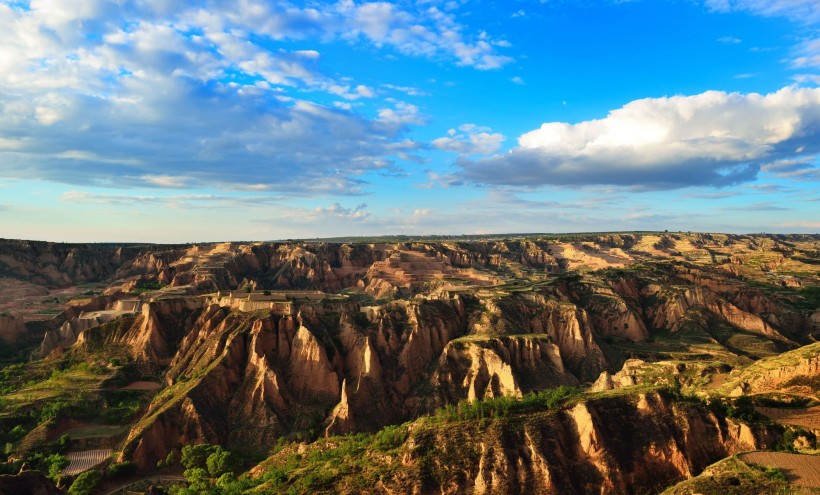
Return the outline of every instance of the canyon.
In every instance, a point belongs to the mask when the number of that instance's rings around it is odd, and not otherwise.
[[[73,448],[109,447],[115,452],[102,466],[131,463],[141,477],[176,469],[184,445],[215,444],[241,456],[255,493],[556,493],[585,494],[658,493],[705,470],[711,464],[743,451],[775,449],[796,434],[816,447],[816,434],[742,413],[743,401],[817,402],[820,367],[820,237],[678,233],[609,233],[457,239],[394,239],[389,242],[274,242],[179,245],[72,245],[0,239],[0,287],[8,287],[0,307],[0,355],[7,370],[0,395],[0,431],[8,444],[7,471],[66,433]],[[104,424],[113,432],[75,439],[78,429]],[[572,391],[557,404],[537,402],[557,389]],[[317,465],[325,457],[347,469]],[[17,425],[28,433],[19,439],[9,433]],[[400,432],[385,448],[385,432]],[[128,384],[156,384],[128,392]]]

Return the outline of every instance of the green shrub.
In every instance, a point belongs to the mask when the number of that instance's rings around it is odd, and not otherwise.
[[[133,475],[137,472],[137,467],[134,463],[129,461],[118,463],[114,463],[108,466],[106,473],[106,477],[110,479],[125,478]]]
[[[66,434],[60,436],[55,443],[55,447],[58,453],[65,454],[69,450],[70,444],[70,437]]]
[[[17,425],[9,431],[6,435],[6,439],[10,442],[15,442],[23,438],[27,433],[26,429],[21,425]]]
[[[408,430],[406,426],[402,425],[397,425],[395,426],[388,426],[376,433],[373,442],[374,447],[382,451],[388,451],[399,447],[408,439]]]
[[[774,467],[765,467],[763,470],[763,475],[772,480],[786,482],[788,481],[786,476],[782,470],[778,468]]]
[[[102,480],[101,474],[97,471],[92,470],[80,474],[74,481],[68,491],[68,495],[92,495]]]

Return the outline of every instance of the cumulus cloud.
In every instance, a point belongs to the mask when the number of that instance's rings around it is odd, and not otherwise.
[[[411,124],[421,124],[425,121],[419,111],[417,106],[405,102],[395,101],[393,108],[384,108],[379,110],[378,115],[378,121],[382,122],[388,125],[401,127]]]
[[[447,136],[435,139],[432,143],[433,147],[437,149],[458,153],[464,155],[485,155],[497,152],[500,148],[505,138],[501,133],[493,133],[491,128],[479,126],[472,124],[463,124],[457,129],[450,129]]]
[[[711,91],[693,96],[680,96],[637,100],[609,113],[606,118],[575,123],[550,122],[519,137],[519,146],[508,153],[475,160],[462,157],[457,161],[461,177],[474,183],[523,186],[603,184],[653,189],[670,189],[696,185],[723,186],[753,180],[764,165],[791,158],[813,163],[820,148],[820,88],[786,88],[768,95],[730,93]]]

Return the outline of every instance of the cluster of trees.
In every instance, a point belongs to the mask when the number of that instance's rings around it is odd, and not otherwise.
[[[104,479],[113,480],[122,478],[134,475],[137,471],[135,463],[127,461],[126,462],[110,464],[104,473],[96,470],[87,471],[78,475],[68,490],[68,495],[92,495],[98,488]]]
[[[185,468],[184,475],[188,483],[187,487],[173,487],[171,491],[173,495],[231,495],[240,493],[248,487],[237,479],[237,475],[243,471],[244,460],[238,455],[218,445],[201,444],[199,445],[187,445],[181,449],[180,464]],[[173,451],[165,460],[158,463],[158,467],[169,466],[175,464],[175,457]]]
[[[548,410],[554,410],[567,401],[577,397],[582,393],[581,388],[562,386],[528,394],[520,398],[505,396],[472,401],[462,400],[456,405],[448,405],[436,411],[432,418],[433,422],[447,422],[505,417],[517,413]]]

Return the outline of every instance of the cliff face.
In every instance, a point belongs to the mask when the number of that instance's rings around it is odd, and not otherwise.
[[[26,328],[25,323],[22,319],[15,318],[10,316],[0,316],[0,341],[4,341],[6,343],[12,343],[14,342],[25,333]]]
[[[75,245],[32,241],[0,240],[0,274],[25,279],[39,285],[58,287],[103,280],[112,276],[122,264],[136,257],[142,249],[137,247],[106,245]]]
[[[569,404],[554,412],[539,412],[492,419],[440,422],[421,420],[409,424],[407,441],[387,453],[376,447],[361,453],[377,481],[368,484],[357,477],[357,468],[346,468],[357,461],[342,459],[336,469],[337,475],[321,488],[322,493],[417,494],[529,494],[594,495],[658,493],[668,485],[697,474],[710,464],[736,452],[770,447],[781,439],[776,429],[763,426],[749,426],[716,415],[697,404],[679,402],[661,393],[605,398]],[[264,461],[251,472],[255,476],[278,469],[292,461],[293,450],[285,450]],[[329,441],[299,448],[300,458],[311,459],[335,445]],[[325,464],[311,466],[308,462],[301,465],[317,477]],[[263,484],[261,489],[287,491],[287,485],[268,486]],[[293,493],[308,493],[297,488]]]
[[[446,346],[439,360],[431,381],[444,403],[454,403],[463,398],[471,400],[503,396],[521,397],[523,393],[562,385],[577,385],[578,379],[565,368],[560,350],[546,334],[541,336],[480,338],[452,341]]]
[[[801,395],[812,397],[817,397],[817,385],[812,385],[820,374],[820,343],[815,343],[773,357],[761,359],[744,369],[736,371],[729,376],[722,388],[725,393],[735,396],[752,393],[757,393],[786,390]]]
[[[304,303],[288,311],[243,313],[214,305],[189,313],[198,317],[177,341],[168,336],[163,323],[151,317],[161,303],[166,310],[171,303],[162,300],[146,305],[129,329],[108,337],[112,342],[129,343],[136,358],[157,364],[172,355],[165,377],[168,390],[158,396],[126,444],[136,461],[145,468],[191,438],[192,431],[204,439],[251,450],[268,448],[280,436],[292,431],[310,434],[368,430],[412,418],[450,402],[502,395],[516,395],[552,386],[579,383],[568,364],[572,361],[555,341],[569,341],[582,335],[574,311],[547,313],[541,336],[505,336],[460,340],[468,331],[471,315],[458,295],[447,299],[398,301],[383,306],[360,309],[357,305]],[[582,342],[593,342],[588,334]]]
[[[778,438],[775,434],[720,418],[697,407],[671,403],[656,393],[633,398],[600,400],[577,404],[554,415],[527,421],[519,428],[499,424],[492,427],[476,441],[471,441],[468,435],[445,435],[435,441],[445,444],[441,450],[458,449],[465,452],[472,447],[479,458],[464,466],[464,481],[458,486],[440,486],[442,493],[458,493],[471,491],[475,493],[611,494],[657,492],[670,484],[699,472],[714,461],[740,451],[769,447]]]

